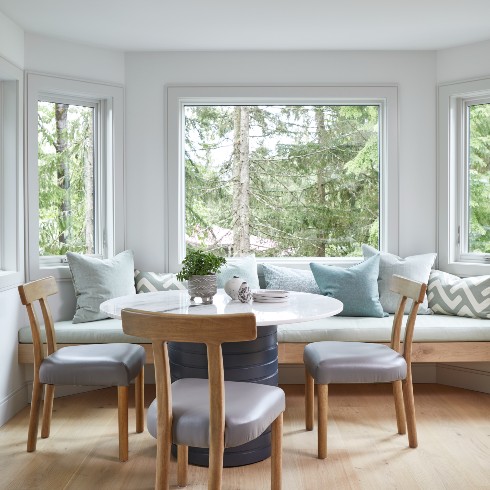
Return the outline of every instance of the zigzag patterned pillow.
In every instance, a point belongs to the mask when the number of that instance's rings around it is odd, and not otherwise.
[[[428,284],[428,304],[434,313],[474,318],[482,318],[486,319],[490,318],[490,275],[464,278],[440,271],[435,270],[431,272]]]
[[[177,290],[183,290],[187,289],[187,281],[182,282],[177,279],[175,274],[171,273],[166,273],[144,272],[137,270],[134,271],[136,293],[144,293],[160,291]]]

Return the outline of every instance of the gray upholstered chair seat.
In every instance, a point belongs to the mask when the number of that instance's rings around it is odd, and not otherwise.
[[[225,381],[225,447],[235,447],[246,443],[256,438],[263,433],[285,408],[285,396],[283,391],[276,387],[252,383]],[[172,384],[173,442],[177,444],[195,447],[209,447],[209,383],[207,379],[186,378],[177,381]],[[157,404],[155,399],[147,411],[147,424],[148,430],[153,437],[157,438]]]
[[[304,353],[304,362],[307,370],[318,384],[342,383],[370,383],[389,382],[405,379],[407,374],[407,365],[404,357],[385,345],[354,342],[343,342],[328,341],[312,343],[306,346]]]
[[[128,386],[141,370],[145,362],[145,351],[142,346],[123,343],[116,344],[94,344],[65,347],[56,351],[42,361],[39,373],[40,382],[53,385],[114,386]]]

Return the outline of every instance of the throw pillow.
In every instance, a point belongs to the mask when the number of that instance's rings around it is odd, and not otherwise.
[[[378,254],[350,268],[343,268],[335,266],[328,266],[315,263],[310,263],[310,267],[321,292],[326,296],[330,296],[342,301],[344,307],[341,316],[354,316],[381,317],[385,316],[379,298],[377,281],[379,270],[380,255]]]
[[[267,264],[262,264],[262,270],[264,274],[265,284],[267,289],[275,289],[320,294],[321,292],[310,269],[306,270],[275,266]]]
[[[186,288],[187,281],[182,282],[177,279],[175,274],[171,273],[166,273],[144,272],[135,269],[134,274],[135,285],[137,294],[160,291],[177,290],[185,290]]]
[[[227,263],[221,267],[221,269],[217,276],[217,288],[224,288],[225,283],[234,276],[238,276],[247,282],[248,286],[252,289],[259,289],[259,281],[257,271],[257,265],[255,255],[227,259]]]
[[[490,318],[490,275],[462,278],[451,274],[436,270],[431,272],[428,285],[428,302],[429,306],[434,313],[474,318],[482,318],[486,319]]]
[[[134,280],[134,265],[133,252],[129,250],[121,253],[110,259],[100,259],[70,252],[66,254],[73,281],[77,302],[73,323],[81,323],[104,319],[109,316],[98,309],[101,303],[109,299],[135,293]]]
[[[365,260],[366,259],[380,253],[380,262],[378,284],[380,300],[385,312],[390,313],[395,313],[399,300],[399,296],[390,290],[391,279],[394,274],[400,275],[409,279],[425,283],[428,282],[431,269],[436,259],[436,253],[431,253],[411,256],[404,258],[400,257],[391,253],[381,252],[370,246],[365,244],[361,246]],[[423,302],[419,307],[418,314],[431,314],[426,297]],[[412,301],[410,300],[406,303],[405,313],[408,314],[410,310]]]

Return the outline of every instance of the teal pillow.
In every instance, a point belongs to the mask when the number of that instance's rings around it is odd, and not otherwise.
[[[330,266],[314,263],[310,263],[310,267],[312,271],[319,288],[323,295],[333,297],[341,301],[344,306],[340,316],[349,316],[382,317],[386,316],[379,300],[378,285],[377,281],[379,272],[380,255],[378,254],[350,268],[343,268],[335,266]]]
[[[227,259],[227,263],[222,266],[217,276],[217,288],[223,288],[227,281],[235,276],[239,277],[246,281],[251,289],[260,289],[257,271],[257,263],[254,255],[247,256]]]
[[[100,311],[100,304],[105,301],[117,297],[135,293],[133,252],[129,250],[121,253],[110,259],[101,259],[70,252],[66,254],[72,277],[77,301],[73,323],[83,323],[108,318],[107,314]]]

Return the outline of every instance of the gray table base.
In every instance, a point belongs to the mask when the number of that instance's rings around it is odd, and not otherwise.
[[[278,365],[277,326],[262,326],[257,328],[258,336],[255,341],[223,344],[223,361],[226,381],[245,381],[277,386],[278,382]],[[169,342],[168,347],[172,381],[183,378],[208,378],[206,346],[202,344]],[[224,458],[224,467],[242,466],[260,461],[270,457],[271,451],[271,433],[269,428],[262,435],[246,444],[241,446],[225,449]],[[189,447],[189,463],[201,466],[209,466],[209,454],[207,449]],[[176,456],[176,447],[175,444],[172,448],[172,453]]]

